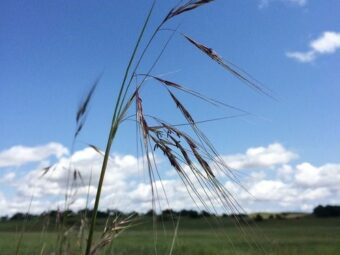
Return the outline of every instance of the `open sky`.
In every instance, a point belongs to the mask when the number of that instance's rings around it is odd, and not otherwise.
[[[237,194],[242,206],[249,211],[311,211],[317,204],[340,204],[340,134],[339,130],[340,120],[340,14],[340,2],[336,0],[323,1],[311,0],[260,0],[228,1],[218,0],[174,18],[166,27],[173,29],[179,25],[179,31],[212,48],[225,59],[244,69],[270,90],[275,99],[257,92],[235,78],[190,44],[179,33],[174,36],[153,72],[165,79],[177,82],[206,95],[247,111],[251,115],[199,124],[229,165],[242,173],[241,180],[253,197],[222,177],[225,187]],[[88,143],[104,148],[118,88],[137,36],[152,2],[148,0],[99,1],[10,1],[0,1],[0,214],[4,215],[27,210],[30,199],[33,195],[32,211],[37,212],[62,206],[65,187],[65,172],[61,170],[72,159],[73,164],[80,169],[85,179],[93,174],[90,195],[94,195],[101,158],[96,152],[86,147]],[[136,150],[135,123],[127,120],[120,129],[112,149],[112,161],[109,168],[101,208],[114,207],[124,210],[146,211],[151,207],[149,183],[138,165]],[[147,81],[142,94],[145,111],[175,123],[181,122],[176,109],[166,95],[153,81]],[[171,208],[195,208],[184,188],[166,163],[158,159]],[[78,106],[91,84],[101,73],[102,77],[95,93],[85,128],[76,143],[75,152],[71,153],[70,148],[75,127],[75,114]],[[212,106],[182,94],[178,94],[197,121],[234,115],[238,112]],[[138,73],[146,73],[171,31],[162,31],[151,46]],[[151,32],[178,1],[157,1],[147,34]],[[71,208],[78,209],[84,207],[88,184],[79,184],[79,193]],[[55,172],[40,178],[42,168],[52,163],[58,165]]]

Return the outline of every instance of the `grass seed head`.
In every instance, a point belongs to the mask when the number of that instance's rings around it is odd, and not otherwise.
[[[181,14],[195,9],[205,4],[212,2],[214,0],[191,0],[176,8],[171,9],[170,11],[165,18],[163,22],[164,23],[172,18]]]

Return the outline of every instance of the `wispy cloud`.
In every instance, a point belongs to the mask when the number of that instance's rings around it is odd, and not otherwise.
[[[275,2],[279,2],[288,3],[303,7],[304,6],[306,5],[308,1],[306,0],[260,0],[259,4],[259,8],[262,8],[267,7],[270,3]]]
[[[318,38],[310,42],[309,46],[310,50],[303,52],[296,51],[294,52],[287,52],[286,55],[287,57],[292,58],[300,62],[304,63],[311,62],[317,58],[318,56],[328,54],[332,54],[336,52],[340,47],[340,33],[330,31],[326,31]]]
[[[303,6],[307,4],[307,0],[289,0],[290,2],[295,3],[301,6]]]

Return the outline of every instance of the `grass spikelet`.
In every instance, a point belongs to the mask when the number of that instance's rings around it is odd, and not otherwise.
[[[147,139],[149,130],[148,125],[145,119],[143,111],[142,100],[140,97],[138,92],[137,91],[136,98],[137,116],[137,118],[140,124],[143,135],[144,140],[146,140]]]
[[[203,169],[204,169],[207,175],[211,177],[215,177],[210,166],[207,162],[207,161],[204,160],[195,148],[191,148],[193,153],[194,153],[194,155]]]
[[[42,170],[42,173],[40,177],[42,177],[46,175],[47,173],[55,168],[55,165],[50,165],[46,167],[45,166]]]
[[[208,103],[215,106],[220,106],[232,109],[247,115],[251,114],[250,113],[244,110],[226,103],[224,102],[219,101],[213,98],[210,98],[194,90],[188,88],[180,84],[154,76],[150,75],[147,75],[150,77],[158,81],[164,85],[168,87],[171,87],[181,91],[195,97]]]
[[[76,115],[76,130],[74,136],[74,138],[76,138],[82,129],[85,123],[88,111],[88,108],[91,100],[98,84],[101,78],[101,76],[99,76],[95,81],[84,98],[82,102],[78,108]]]
[[[87,145],[95,151],[102,156],[104,156],[103,152],[96,146],[92,144],[89,144]]]
[[[158,77],[153,76],[151,77],[159,81],[160,82],[165,84],[165,85],[179,89],[183,88],[182,87],[182,86],[178,84],[171,81],[165,80]]]
[[[172,18],[181,14],[195,9],[199,7],[208,3],[212,2],[214,0],[190,0],[184,4],[176,8],[176,7],[170,10],[170,11],[167,15],[163,21],[163,23],[164,23]]]
[[[151,136],[152,139],[155,143],[155,148],[159,148],[164,154],[168,159],[170,163],[178,172],[182,172],[182,169],[176,158],[176,157],[172,152],[172,151],[170,147],[166,145],[167,141],[161,140],[156,139],[155,137]]]
[[[181,142],[177,140],[172,136],[170,135],[171,140],[173,140],[175,144],[175,145],[180,151],[182,155],[185,160],[186,164],[191,168],[192,166],[192,162],[188,154],[184,148],[180,143]]]
[[[245,72],[241,70],[234,65],[230,63],[228,63],[221,57],[218,54],[215,50],[200,43],[188,36],[184,34],[182,34],[190,43],[200,50],[225,69],[237,78],[244,82],[249,86],[258,91],[268,96],[272,97],[274,97],[268,93],[256,80],[251,77]]]
[[[170,90],[169,89],[169,93],[171,97],[184,116],[186,120],[190,123],[195,123],[195,122],[188,110],[187,110],[181,102],[177,99],[173,93],[172,94]]]
[[[90,255],[94,255],[99,253],[98,252],[108,245],[112,243],[112,242],[118,235],[129,227],[131,226],[132,220],[133,219],[131,219],[133,215],[131,215],[124,219],[120,219],[117,215],[111,222],[110,219],[107,220],[106,225],[100,239],[99,240],[93,247],[90,253]]]

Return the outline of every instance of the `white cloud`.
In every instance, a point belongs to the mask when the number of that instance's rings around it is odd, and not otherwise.
[[[76,183],[78,190],[78,194],[83,195],[87,193],[87,189],[90,178],[92,179],[92,185],[96,184],[99,178],[102,159],[101,155],[91,148],[86,148],[76,152],[69,158],[62,157],[46,175],[42,176],[42,169],[36,169],[31,171],[17,184],[17,188],[21,193],[22,195],[33,194],[36,196],[53,195],[61,195],[65,193],[67,178],[74,179],[74,171],[68,172],[69,167],[70,167],[79,171],[82,179],[78,177]],[[137,164],[137,159],[130,155],[113,155],[108,163],[108,167],[105,178],[105,184],[107,187],[103,189],[104,194],[108,188],[112,186],[119,187],[121,182],[127,178],[132,177],[138,173]],[[90,191],[93,191],[94,187],[90,187]]]
[[[277,171],[277,175],[278,179],[280,179],[287,182],[291,181],[293,177],[293,173],[294,171],[292,167],[293,166],[287,165],[286,164],[284,165],[283,166],[278,168]]]
[[[326,164],[319,166],[315,166],[309,163],[302,163],[295,166],[289,164],[297,155],[277,142],[266,147],[258,147],[250,148],[243,154],[228,155],[224,157],[233,167],[254,169],[245,175],[239,175],[239,171],[234,172],[238,177],[243,176],[240,180],[245,189],[225,177],[219,176],[220,180],[241,205],[251,211],[277,211],[310,210],[318,204],[335,203],[339,202],[340,190],[340,164]],[[31,212],[38,213],[49,209],[63,208],[66,185],[68,173],[67,169],[70,165],[81,172],[82,180],[78,178],[74,183],[74,194],[70,208],[74,210],[82,209],[86,203],[86,195],[90,195],[89,206],[93,205],[102,160],[102,156],[90,148],[85,148],[69,156],[61,156],[56,164],[56,167],[44,176],[38,162],[35,168],[27,172],[24,176],[11,172],[0,175],[1,184],[0,193],[0,214],[12,214],[19,211],[26,212],[32,194],[33,199]],[[113,154],[107,169],[100,207],[101,209],[116,208],[125,211],[136,211],[144,212],[150,209],[152,204],[152,193],[147,173],[138,169],[138,159],[131,155],[125,155]],[[185,187],[180,179],[164,170],[164,166],[160,165],[159,170],[163,180],[154,182],[155,194],[159,199],[155,204],[163,209],[170,207],[174,209],[197,209],[196,205],[188,194],[187,187]],[[210,199],[206,199],[206,195],[194,176],[189,174],[188,177],[193,184],[197,184],[197,191],[208,205],[214,204],[217,210],[221,211],[223,207],[216,206],[218,198],[210,193]],[[261,169],[255,172],[256,167]],[[92,178],[90,186],[88,181]],[[184,167],[184,171],[190,170]],[[73,178],[73,172],[69,177]],[[11,193],[6,191],[12,189]],[[196,203],[200,204],[197,198]]]
[[[321,54],[327,54],[334,53],[339,47],[340,49],[340,33],[325,31],[322,36],[315,40],[311,42],[310,47],[315,51]]]
[[[49,144],[41,146],[32,147],[28,147],[19,145],[20,146],[14,146],[6,150],[0,151],[0,168],[3,167],[20,166],[32,162],[38,162],[46,159],[52,156],[59,158],[68,153],[68,150],[62,145],[58,143],[49,143]]]
[[[318,38],[310,42],[310,50],[309,50],[305,52],[287,52],[286,55],[287,57],[292,58],[300,62],[311,62],[317,58],[318,56],[326,54],[332,54],[336,52],[340,47],[340,33],[330,31],[326,31]]]
[[[276,176],[253,174],[258,172],[252,172],[248,178],[243,180],[243,184],[246,188],[248,192],[238,186],[232,185],[228,181],[225,186],[232,190],[234,194],[237,194],[241,204],[245,207],[252,211],[257,210],[274,210],[278,211],[287,210],[291,211],[296,210],[309,211],[319,204],[335,204],[340,203],[339,195],[340,193],[340,164],[327,164],[319,166],[315,166],[309,163],[302,163],[294,167],[290,165],[284,165],[276,169]],[[261,178],[253,178],[257,176]]]
[[[281,181],[282,180],[261,180],[263,181],[253,183],[249,190],[249,192],[253,195],[255,200],[274,201],[279,204],[284,205],[290,202],[295,200],[296,199],[292,199],[298,195],[298,194],[296,190],[290,187],[290,185]]]
[[[0,177],[0,183],[3,182],[3,183],[7,183],[13,181],[15,179],[16,175],[14,172],[9,172],[4,175],[5,176]]]
[[[309,51],[307,52],[287,52],[286,55],[287,57],[295,59],[300,62],[304,63],[311,62],[316,58],[316,53],[313,51]]]
[[[7,200],[5,196],[4,197],[3,193],[0,192],[0,208],[4,215],[10,213],[8,212],[7,212],[6,208],[8,208],[7,205]],[[5,211],[6,209],[6,213]]]
[[[245,154],[238,154],[227,156],[222,157],[228,165],[232,168],[237,169],[242,169],[265,168],[269,168],[279,164],[284,164],[288,163],[294,159],[298,156],[293,152],[288,150],[278,143],[268,145],[268,147],[257,147],[248,149]]]
[[[321,188],[315,188],[307,189],[300,194],[302,195],[300,195],[303,200],[307,200],[314,201],[319,199],[323,199],[324,198],[332,195],[332,193],[329,188],[323,187]]]
[[[15,177],[14,173],[10,172],[1,177],[0,180],[8,180],[6,183],[7,187],[14,189],[16,194],[12,197],[6,198],[6,206],[0,207],[0,212],[13,213],[20,210],[27,210],[27,203],[33,194],[35,201],[39,201],[39,209],[35,208],[36,211],[60,208],[64,208],[64,197],[66,190],[68,176],[73,184],[72,195],[69,201],[70,208],[74,210],[82,209],[85,205],[86,197],[88,193],[90,197],[89,205],[93,204],[93,199],[96,193],[96,185],[99,179],[101,165],[102,163],[102,156],[91,148],[87,148],[77,151],[69,157],[61,157],[54,167],[50,169],[48,173],[44,175],[41,167],[37,167],[21,177],[19,176]],[[112,208],[118,208],[125,211],[133,211],[131,210],[145,211],[151,209],[151,191],[148,176],[145,172],[140,171],[138,167],[138,159],[131,155],[123,155],[116,154],[111,155],[105,177],[104,185],[102,190],[101,209]],[[175,196],[179,198],[177,191],[181,189],[180,181],[168,180],[164,179],[163,183],[156,184],[159,197],[163,208],[167,208],[165,195],[162,191],[163,187],[167,191],[166,195],[172,198]],[[74,175],[74,170],[68,171],[70,165],[72,169],[79,170],[82,178],[77,177],[77,180],[73,181]],[[181,199],[180,202],[176,201],[172,206],[186,206],[185,200]],[[20,198],[26,201],[25,208],[20,207]],[[45,204],[47,207],[40,207],[40,204]],[[183,194],[185,194],[185,188],[183,187]]]
[[[295,177],[296,182],[301,185],[314,188],[319,187],[335,188],[340,186],[340,164],[328,164],[318,167],[313,166],[309,163],[303,163],[296,166],[297,171]]]
[[[259,3],[259,8],[263,8],[268,6],[271,2],[280,2],[287,3],[295,5],[302,7],[306,5],[308,1],[306,0],[261,0]]]

